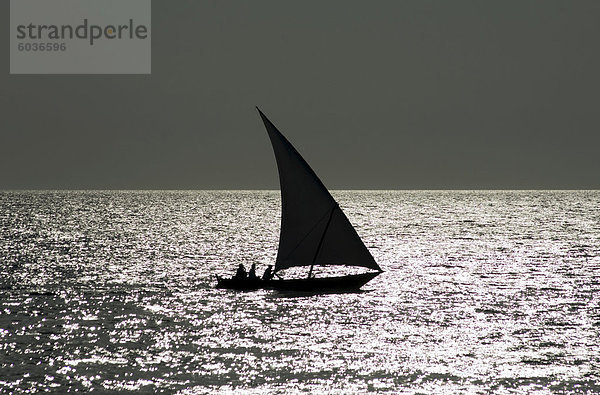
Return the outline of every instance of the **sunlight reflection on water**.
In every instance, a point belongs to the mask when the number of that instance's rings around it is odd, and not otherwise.
[[[252,392],[420,392],[600,391],[600,353],[596,345],[599,333],[600,192],[476,191],[389,191],[333,192],[385,273],[369,283],[361,293],[309,296],[263,291],[240,293],[214,289],[214,274],[230,275],[238,264],[258,262],[260,270],[274,261],[279,231],[279,193],[272,191],[186,192],[1,192],[0,291],[0,391],[133,390],[197,393],[242,389]]]

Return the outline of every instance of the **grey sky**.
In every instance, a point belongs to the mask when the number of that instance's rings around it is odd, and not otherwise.
[[[279,188],[275,161],[266,132],[253,106],[258,105],[305,157],[329,189],[458,189],[535,188],[600,189],[600,45],[600,2],[596,1],[285,1],[164,1],[152,1],[152,76],[9,76],[8,34],[0,50],[0,188],[250,189]],[[9,1],[2,1],[0,11],[8,27]]]

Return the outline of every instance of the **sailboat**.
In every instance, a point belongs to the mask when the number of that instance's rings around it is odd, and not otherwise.
[[[323,292],[354,291],[358,289],[381,273],[382,270],[364,244],[346,216],[330,193],[308,164],[293,146],[264,114],[256,107],[268,133],[275,155],[278,168],[281,192],[282,209],[279,245],[273,274],[280,278],[263,280],[258,278],[252,279],[223,278],[217,275],[217,288],[240,289],[254,289],[263,288],[296,291]],[[314,266],[333,266],[331,265],[361,267],[373,270],[365,273],[331,277],[317,277],[313,275]],[[293,267],[310,267],[307,278],[283,279],[279,275],[282,271]]]

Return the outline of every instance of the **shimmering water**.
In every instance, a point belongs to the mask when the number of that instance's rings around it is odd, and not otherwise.
[[[214,274],[231,274],[239,263],[259,262],[260,272],[275,259],[279,228],[279,192],[2,192],[0,200],[0,392],[52,390],[147,391],[198,393],[219,391],[340,393],[373,391],[401,393],[580,392],[600,392],[600,191],[401,191],[333,192],[385,273],[366,285],[363,293],[303,296],[264,291],[241,293],[214,289]]]

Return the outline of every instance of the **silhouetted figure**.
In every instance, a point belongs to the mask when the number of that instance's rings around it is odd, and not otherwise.
[[[251,280],[255,280],[257,279],[256,272],[256,265],[257,264],[253,263],[249,272],[248,277]]]
[[[273,265],[269,265],[265,271],[262,277],[262,280],[267,281],[272,279],[273,278],[273,274],[272,269]]]
[[[247,275],[244,265],[243,267],[243,264],[239,264],[236,274],[234,277],[236,279],[244,279],[248,276]]]

